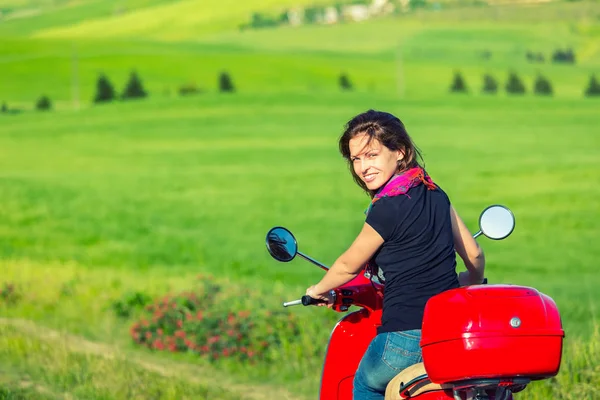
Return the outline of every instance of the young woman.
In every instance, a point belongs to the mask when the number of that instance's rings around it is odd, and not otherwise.
[[[319,283],[307,289],[306,295],[329,301],[328,291],[348,282],[357,276],[365,266],[374,274],[381,269],[384,279],[384,301],[382,313],[382,324],[363,357],[354,379],[354,400],[384,399],[386,386],[392,378],[405,368],[422,361],[419,343],[425,304],[429,298],[444,291],[464,285],[482,283],[484,274],[484,257],[482,251],[452,206],[445,192],[432,181],[419,163],[420,154],[399,119],[389,113],[370,110],[351,119],[339,141],[340,151],[349,164],[354,181],[372,198],[362,230],[351,245],[334,263]],[[462,258],[467,270],[456,275],[456,252]]]

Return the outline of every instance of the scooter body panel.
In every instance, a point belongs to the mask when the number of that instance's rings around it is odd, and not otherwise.
[[[333,329],[327,349],[321,382],[320,400],[348,400],[352,398],[353,379],[361,359],[372,340],[377,335],[377,328],[380,324],[381,316],[381,310],[371,312],[364,308],[347,315],[339,321]]]

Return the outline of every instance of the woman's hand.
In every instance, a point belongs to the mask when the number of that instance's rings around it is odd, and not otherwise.
[[[316,285],[313,285],[306,290],[306,295],[307,295],[315,299],[322,300],[326,302],[324,303],[318,303],[315,305],[320,306],[326,306],[330,308],[332,307],[334,301],[333,296],[329,293],[331,292],[322,293],[318,293],[315,291]]]
[[[465,286],[476,285],[481,284],[483,283],[483,279],[475,278],[473,278],[469,271],[463,271],[458,274],[458,279],[460,287]]]

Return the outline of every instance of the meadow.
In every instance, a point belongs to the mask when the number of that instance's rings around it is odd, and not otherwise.
[[[482,21],[482,8],[419,13],[360,24],[238,32],[234,28],[253,9],[276,10],[283,2],[247,2],[249,8],[231,16],[211,3],[212,18],[187,16],[180,25],[153,22],[141,29],[138,21],[160,12],[175,19],[198,2],[130,2],[139,12],[112,16],[106,1],[73,6],[73,10],[5,21],[0,24],[0,100],[23,111],[16,115],[0,115],[0,358],[0,398],[273,398],[308,399],[316,396],[327,337],[340,314],[318,308],[281,309],[282,301],[297,299],[323,272],[300,259],[284,265],[269,258],[263,240],[270,226],[284,225],[293,231],[303,252],[329,265],[347,247],[361,226],[368,198],[355,186],[337,149],[337,140],[348,118],[371,107],[397,113],[423,152],[429,174],[444,188],[470,229],[476,232],[478,215],[488,204],[501,203],[514,210],[518,226],[504,242],[478,238],[485,249],[489,281],[533,286],[557,301],[566,331],[563,365],[556,379],[535,383],[519,399],[596,398],[600,384],[600,351],[597,266],[600,208],[599,101],[581,96],[591,72],[600,73],[598,3],[551,4],[533,8],[503,8]],[[258,360],[210,359],[193,353],[152,351],[134,344],[129,329],[145,314],[141,304],[127,303],[132,298],[156,299],[183,291],[212,291],[217,294],[206,305],[206,312],[249,312],[258,332],[268,336],[272,344]],[[538,71],[552,79],[554,97],[479,94],[482,73],[491,71],[501,82],[512,68],[523,77],[529,89]],[[146,100],[92,106],[97,74],[103,70],[119,89],[135,67],[151,95]],[[577,65],[529,64],[523,54],[528,48],[547,52],[570,44],[579,54]],[[453,96],[447,91],[455,68],[462,71],[472,92]],[[216,89],[217,72],[229,70],[238,92],[220,95]],[[178,97],[176,87],[192,80],[206,90],[198,96]],[[44,92],[52,98],[55,110],[44,113],[31,110],[35,99]],[[342,93],[336,83],[341,71],[348,72],[356,90]],[[79,107],[73,107],[73,54],[77,59]],[[481,58],[483,50],[493,53],[490,59]]]

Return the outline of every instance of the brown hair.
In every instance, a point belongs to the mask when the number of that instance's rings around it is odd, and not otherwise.
[[[354,170],[349,147],[349,141],[358,135],[365,133],[369,135],[369,142],[374,139],[378,140],[380,143],[392,151],[401,150],[404,154],[403,160],[398,161],[397,172],[401,172],[414,167],[420,166],[419,159],[422,164],[422,157],[420,152],[408,134],[403,123],[396,117],[390,113],[372,110],[369,110],[352,118],[346,125],[345,130],[339,140],[339,149],[343,157],[347,160],[350,171],[355,181],[372,199],[376,191],[369,190],[366,185],[355,172]]]

